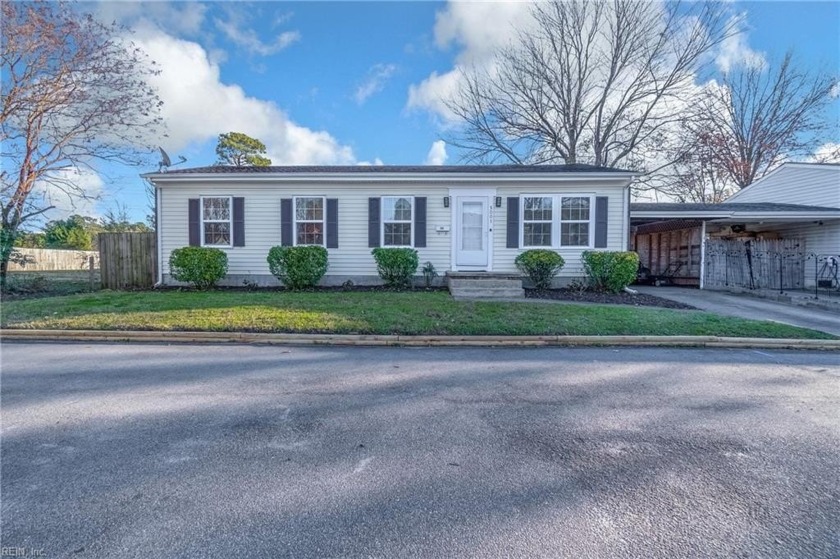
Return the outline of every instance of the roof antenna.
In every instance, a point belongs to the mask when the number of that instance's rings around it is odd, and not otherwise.
[[[188,160],[184,157],[179,155],[179,161],[173,165],[169,156],[163,148],[159,147],[160,154],[162,159],[159,163],[159,172],[166,172],[167,169],[172,166],[182,164]]]

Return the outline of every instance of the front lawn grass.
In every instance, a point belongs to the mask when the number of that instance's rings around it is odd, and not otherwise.
[[[310,333],[435,335],[701,335],[835,339],[828,334],[771,322],[724,317],[705,312],[603,305],[455,301],[445,292],[337,292],[221,291],[186,291],[122,292],[107,291],[58,297],[3,302],[0,323],[5,328],[190,331],[228,331]]]

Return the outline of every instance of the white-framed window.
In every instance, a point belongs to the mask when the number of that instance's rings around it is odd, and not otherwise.
[[[232,246],[232,196],[202,196],[201,201],[201,246],[223,248]]]
[[[522,219],[523,236],[522,247],[553,247],[553,236],[554,198],[550,196],[525,196],[522,201],[523,212]]]
[[[593,213],[593,206],[591,197],[585,196],[563,196],[560,203],[560,247],[589,247],[592,234],[591,224]]]
[[[381,225],[382,229],[381,246],[386,247],[413,247],[413,239],[414,196],[383,196],[381,200]]]
[[[312,196],[299,196],[294,198],[294,245],[312,245],[325,246],[325,221],[326,203],[324,197]]]
[[[530,194],[521,195],[520,207],[521,235],[520,246],[524,248],[591,248],[594,235],[594,197],[589,195]]]

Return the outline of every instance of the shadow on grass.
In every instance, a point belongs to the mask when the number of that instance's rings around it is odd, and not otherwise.
[[[727,318],[703,312],[601,305],[550,305],[522,302],[454,301],[444,292],[234,292],[229,291],[185,292],[168,291],[136,293],[105,292],[50,300],[13,302],[4,309],[4,326],[33,328],[245,331],[262,332],[472,335],[481,334],[510,335],[705,335],[814,338],[832,338],[828,335],[776,323]]]

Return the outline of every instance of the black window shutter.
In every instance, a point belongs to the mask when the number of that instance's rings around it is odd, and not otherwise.
[[[245,234],[244,211],[244,198],[240,197],[233,197],[233,247],[241,247],[245,246]]]
[[[201,232],[200,209],[200,199],[188,199],[188,220],[189,242],[189,246],[201,246]]]
[[[338,248],[338,199],[326,199],[326,248]]]
[[[293,199],[281,199],[281,246],[293,246],[293,223],[292,219],[293,213]]]
[[[369,200],[369,247],[374,248],[380,246],[380,206],[381,202],[379,197],[371,197]]]
[[[607,238],[608,228],[608,197],[596,197],[595,212],[595,225],[594,248],[606,248],[608,245]]]
[[[415,229],[414,234],[414,247],[421,248],[426,247],[427,227],[427,197],[415,197],[414,200],[415,205],[414,212],[414,225]]]
[[[506,244],[507,248],[519,248],[519,197],[507,197],[507,223],[506,236],[507,240]]]

